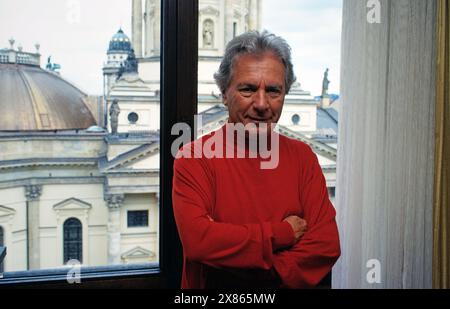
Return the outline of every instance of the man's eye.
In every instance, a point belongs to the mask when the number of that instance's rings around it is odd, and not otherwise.
[[[279,89],[274,88],[272,89],[268,89],[268,91],[267,91],[269,95],[273,97],[278,96],[281,94],[281,90]]]
[[[250,95],[254,92],[253,91],[251,88],[247,87],[245,88],[241,88],[239,91],[244,95]]]

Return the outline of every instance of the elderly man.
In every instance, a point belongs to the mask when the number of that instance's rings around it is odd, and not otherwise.
[[[328,196],[325,180],[316,156],[306,144],[274,133],[273,128],[279,119],[282,111],[285,96],[295,80],[289,46],[283,39],[265,31],[246,33],[233,39],[227,46],[225,55],[215,78],[229,112],[228,124],[217,131],[207,135],[184,147],[183,152],[197,152],[203,149],[195,144],[203,144],[223,133],[228,132],[227,125],[240,124],[255,129],[259,139],[267,132],[270,145],[274,135],[279,142],[271,144],[279,157],[277,166],[271,169],[261,169],[261,156],[239,158],[206,157],[198,154],[187,157],[180,156],[175,160],[173,186],[173,208],[184,252],[182,288],[258,287],[265,288],[307,288],[316,286],[330,270],[340,255],[339,237],[335,220],[335,211]],[[223,140],[223,147],[243,148],[248,155],[249,142],[242,146],[221,136],[218,141]],[[247,142],[252,134],[250,128],[246,135]]]

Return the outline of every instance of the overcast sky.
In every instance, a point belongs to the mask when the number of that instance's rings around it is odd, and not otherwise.
[[[9,47],[8,41],[12,36],[16,41],[16,47],[21,45],[25,51],[35,51],[35,43],[40,42],[41,64],[44,68],[48,56],[52,55],[52,61],[62,66],[61,73],[63,77],[69,80],[89,94],[102,94],[102,67],[106,57],[106,52],[110,38],[121,27],[131,37],[131,0],[0,0],[0,48]],[[284,37],[292,47],[296,75],[304,90],[311,91],[313,95],[320,95],[323,73],[326,68],[330,69],[330,93],[339,93],[339,80],[341,17],[342,0],[263,0],[263,27]]]

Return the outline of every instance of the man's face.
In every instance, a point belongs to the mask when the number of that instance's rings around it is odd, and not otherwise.
[[[235,62],[232,72],[232,79],[230,85],[224,94],[224,102],[229,111],[229,122],[234,123],[242,123],[246,125],[253,122],[258,128],[260,123],[273,124],[277,123],[281,114],[285,96],[286,89],[285,82],[285,68],[282,62],[272,53],[268,53],[258,54],[260,55],[248,54],[241,55]]]

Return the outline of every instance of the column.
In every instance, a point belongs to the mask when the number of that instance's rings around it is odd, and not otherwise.
[[[233,0],[225,0],[225,47],[227,43],[233,39],[233,20],[234,16],[233,5]]]
[[[143,17],[142,10],[142,1],[140,0],[133,0],[132,3],[132,42],[133,48],[135,52],[135,56],[138,58],[142,57],[142,21]]]
[[[28,257],[28,270],[36,270],[40,269],[40,218],[39,199],[41,195],[42,191],[42,185],[26,185],[25,188],[25,194],[27,206],[27,239],[28,247],[27,245]]]
[[[108,265],[114,265],[121,264],[121,237],[120,224],[121,220],[120,213],[120,209],[123,204],[124,198],[124,194],[108,194],[105,199],[107,203],[108,211],[108,224],[107,228],[108,236]]]
[[[261,31],[260,30],[262,29],[262,25],[263,7],[262,0],[256,0],[257,2],[257,24],[256,22],[257,30]]]
[[[154,18],[153,29],[153,35],[154,41],[153,43],[154,47],[154,51],[153,55],[156,56],[160,56],[161,48],[160,49],[161,33],[160,25],[161,23],[161,1],[157,0],[155,4]]]
[[[258,0],[250,0],[249,15],[249,30],[258,30]]]
[[[151,23],[152,22],[151,11],[151,0],[146,0],[145,3],[145,13],[144,17],[145,21],[145,25],[144,44],[144,57],[148,57],[153,47],[152,46],[152,37],[153,37],[152,33],[153,31]]]
[[[436,45],[436,1],[408,0],[382,0],[380,8],[381,23],[369,23],[367,17],[369,11],[364,0],[344,0],[343,14],[341,102],[343,107],[340,111],[339,120],[338,172],[337,177],[336,198],[337,218],[340,234],[342,254],[333,270],[333,288],[432,288],[432,235],[435,89],[436,65],[435,53]]]

